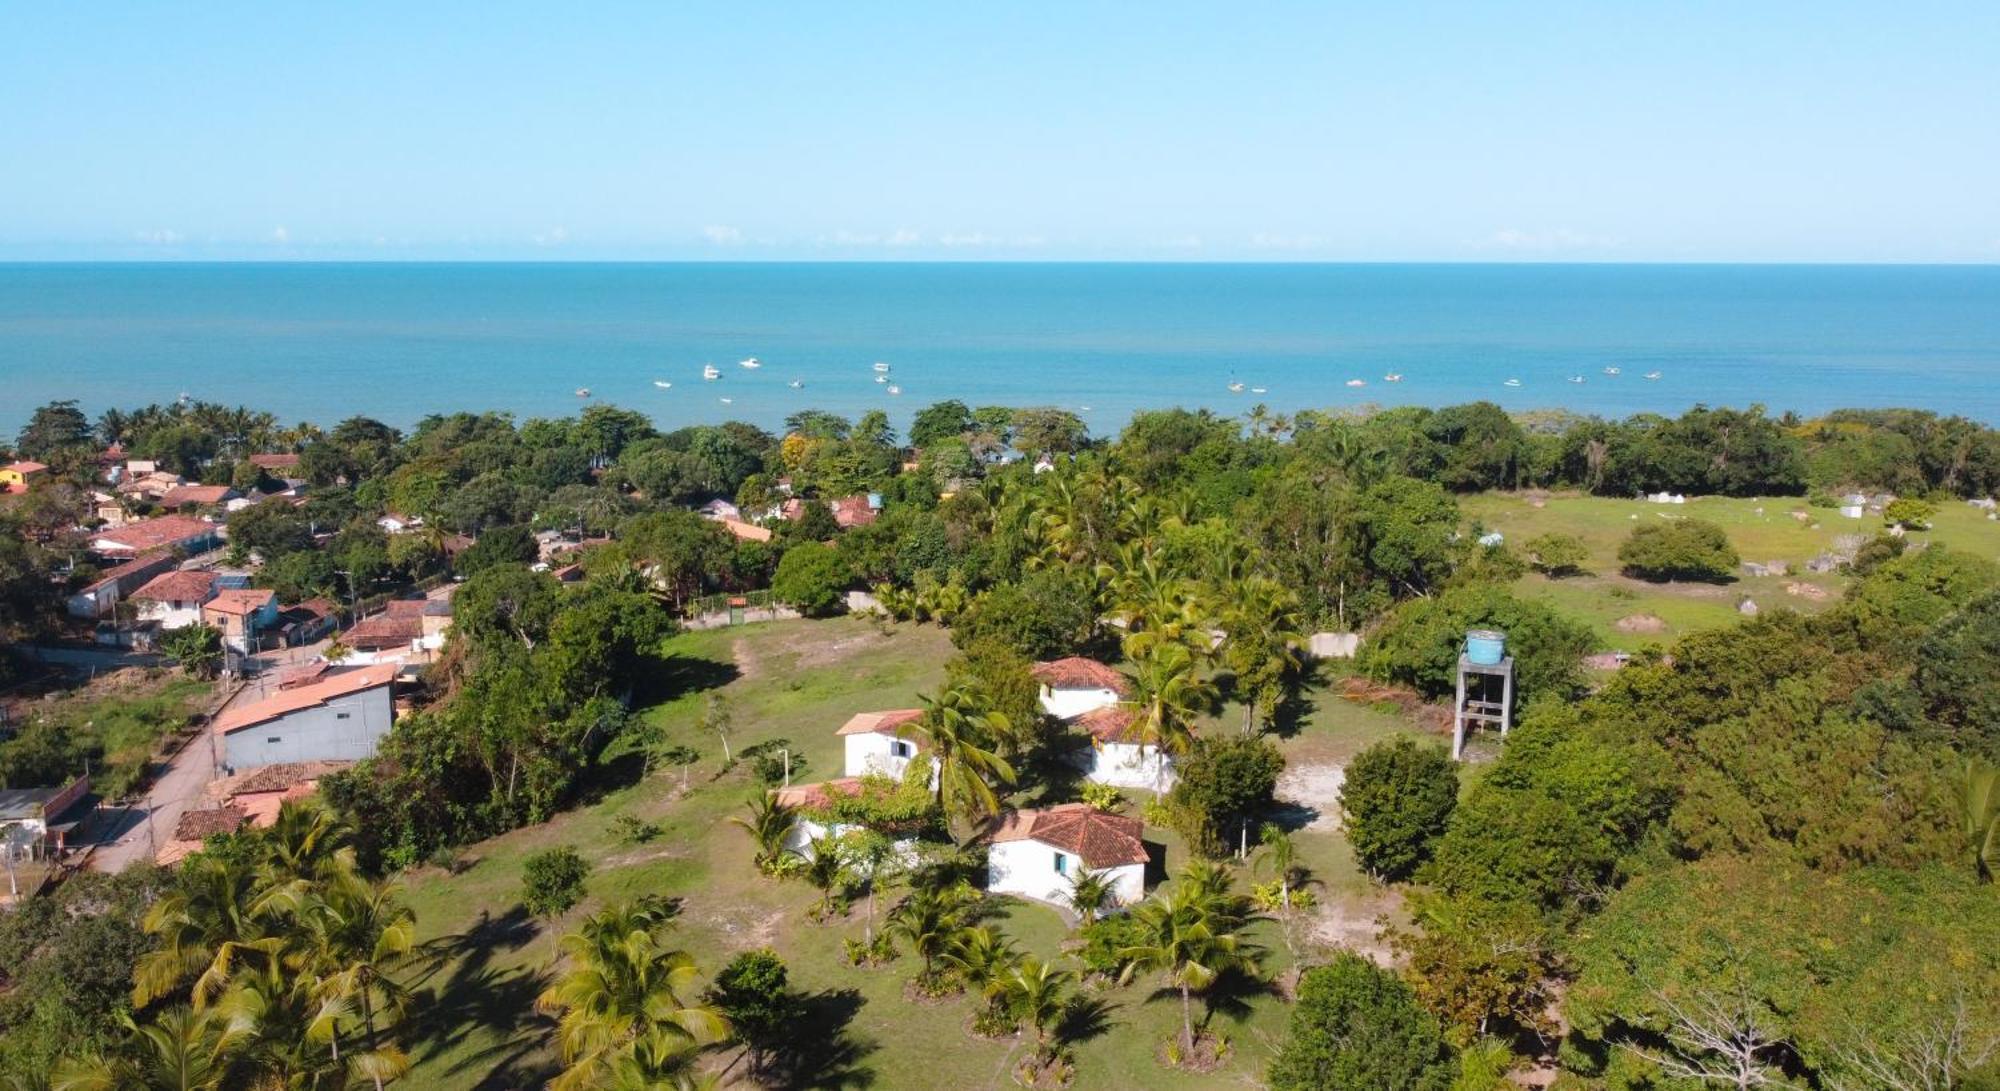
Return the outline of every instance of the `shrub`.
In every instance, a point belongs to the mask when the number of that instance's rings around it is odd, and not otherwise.
[[[1569,534],[1550,532],[1538,536],[1526,542],[1524,547],[1535,570],[1553,578],[1576,574],[1589,553],[1580,538]]]
[[[1277,879],[1253,885],[1251,895],[1253,902],[1260,911],[1267,913],[1278,913],[1286,908],[1287,891],[1283,882]],[[1311,910],[1316,904],[1316,898],[1309,889],[1294,887],[1289,890],[1289,908],[1293,911]]]
[[[1340,795],[1345,830],[1359,862],[1370,872],[1392,881],[1406,878],[1428,857],[1432,843],[1443,833],[1456,806],[1458,783],[1453,764],[1440,747],[1418,744],[1406,735],[1368,747],[1348,765]]]
[[[1919,530],[1928,529],[1932,518],[1936,513],[1936,506],[1919,498],[1906,497],[1894,500],[1885,507],[1884,520],[1887,525]]]
[[[628,843],[637,844],[644,844],[656,839],[665,831],[659,823],[644,820],[630,814],[620,814],[614,821],[620,839]]]
[[[1695,519],[1680,519],[1636,526],[1619,551],[1618,558],[1628,574],[1651,581],[1679,579],[1722,581],[1732,578],[1740,559],[1723,529],[1714,523]]]
[[[1081,800],[1099,812],[1116,813],[1124,808],[1126,801],[1121,792],[1113,785],[1096,782],[1086,782],[1080,790]]]
[[[546,850],[528,857],[525,863],[522,903],[531,913],[542,916],[556,916],[568,910],[583,898],[585,881],[590,871],[589,863],[575,850],[566,846]]]
[[[1090,973],[1115,975],[1122,970],[1125,960],[1119,953],[1123,949],[1144,945],[1147,941],[1142,926],[1128,914],[1115,914],[1085,924],[1081,930],[1083,945],[1078,952],[1079,959]]]
[[[1080,578],[1052,568],[1029,573],[1019,583],[1001,583],[984,593],[953,627],[952,638],[961,648],[970,649],[982,641],[995,641],[1034,661],[1080,653],[1095,635],[1097,624],[1093,585]]]
[[[1179,780],[1167,796],[1178,828],[1194,850],[1209,857],[1221,856],[1226,848],[1225,842],[1236,841],[1246,822],[1271,807],[1276,784],[1286,764],[1282,753],[1265,738],[1237,735],[1222,740],[1200,739],[1189,756],[1179,763]]]
[[[780,600],[810,617],[830,616],[837,610],[848,580],[848,573],[834,549],[807,541],[786,551],[778,566],[772,582],[772,592]]]
[[[1453,588],[1438,596],[1412,600],[1399,606],[1361,650],[1358,663],[1365,672],[1382,680],[1408,685],[1431,697],[1453,693],[1456,667],[1466,631],[1477,627],[1496,628],[1507,634],[1509,654],[1515,658],[1517,698],[1522,702],[1539,695],[1571,696],[1581,688],[1580,662],[1596,642],[1590,630],[1539,602],[1517,599],[1500,586],[1468,585]]]
[[[1289,1036],[1267,1074],[1272,1091],[1375,1091],[1392,1088],[1408,1091],[1443,1091],[1451,1085],[1454,1069],[1439,1023],[1420,1008],[1410,988],[1390,972],[1353,953],[1341,953],[1328,965],[1311,968],[1301,976],[1297,1001],[1292,1011]]]
[[[807,758],[784,737],[777,737],[744,748],[736,753],[737,760],[750,762],[755,775],[764,785],[775,785],[784,782],[788,773],[795,780],[803,776],[808,766]]]

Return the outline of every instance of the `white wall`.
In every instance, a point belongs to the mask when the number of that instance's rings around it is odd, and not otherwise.
[[[1078,689],[1064,688],[1058,689],[1045,685],[1040,689],[1040,704],[1044,711],[1051,716],[1063,720],[1068,720],[1097,709],[1117,704],[1120,699],[1116,692],[1108,688]]]
[[[1087,780],[1115,786],[1162,791],[1170,790],[1177,781],[1172,758],[1155,746],[1113,742],[1096,745],[1080,751]]]
[[[915,751],[915,744],[911,741],[873,732],[845,736],[845,760],[843,776],[856,777],[875,772],[900,781]],[[900,755],[894,751],[899,747],[903,751]]]
[[[1067,872],[1056,872],[1055,860],[1060,850],[1032,839],[992,844],[989,848],[987,886],[990,893],[1018,895],[1067,906],[1072,876],[1086,866],[1076,855],[1067,853]],[[1104,870],[1112,882],[1119,905],[1127,908],[1144,898],[1144,864],[1135,863]]]
[[[200,603],[174,603],[148,599],[137,601],[137,618],[143,621],[158,621],[163,630],[175,630],[202,623]]]

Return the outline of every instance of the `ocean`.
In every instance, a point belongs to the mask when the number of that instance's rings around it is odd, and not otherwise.
[[[1490,400],[1510,409],[1562,408],[1609,416],[1678,412],[1698,403],[1818,412],[1839,407],[1913,406],[2000,422],[2000,266],[1000,264],[550,264],[0,264],[0,434],[12,435],[37,404],[72,397],[90,412],[191,396],[327,425],[360,413],[406,428],[428,413],[491,408],[525,417],[566,415],[592,400],[644,411],[665,428],[735,418],[775,427],[792,411],[810,406],[849,415],[884,407],[899,426],[930,401],[1058,406],[1079,412],[1098,434],[1114,433],[1136,409],[1180,405],[1240,414],[1259,402],[1274,411]],[[890,364],[889,383],[873,382],[876,361]]]

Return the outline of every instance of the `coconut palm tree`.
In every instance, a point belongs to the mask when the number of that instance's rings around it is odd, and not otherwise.
[[[1276,708],[1296,681],[1306,662],[1302,653],[1307,641],[1302,629],[1296,596],[1281,584],[1266,577],[1254,577],[1235,585],[1231,606],[1224,615],[1226,639],[1221,658],[1236,676],[1236,694],[1245,704],[1244,732],[1248,733],[1256,726],[1260,710],[1267,715]]]
[[[809,846],[809,851],[799,854],[807,861],[802,873],[809,884],[820,892],[820,897],[812,911],[815,916],[821,918],[832,915],[838,894],[852,876],[842,856],[832,838],[821,838]]]
[[[193,983],[192,1001],[197,1012],[204,1009],[221,994],[235,972],[245,963],[275,963],[283,944],[271,934],[286,901],[285,893],[268,888],[253,867],[228,857],[203,852],[188,860],[179,883],[150,908],[142,922],[143,930],[158,940],[157,948],[140,957],[135,965],[132,1003],[139,1008]]]
[[[649,1067],[682,1055],[688,1048],[718,1041],[728,1034],[727,1021],[711,1006],[686,999],[700,975],[692,956],[661,944],[661,934],[669,919],[668,910],[655,900],[607,905],[561,941],[570,968],[537,999],[538,1008],[558,1016],[557,1035],[566,1069],[549,1084],[553,1091],[575,1091],[602,1086],[613,1072],[626,1065]]]
[[[1029,956],[1023,958],[1000,978],[1000,996],[1014,1015],[1035,1029],[1035,1060],[1044,1064],[1055,1056],[1050,1033],[1067,1008],[1074,979],[1073,973]]]
[[[918,889],[905,896],[890,913],[888,931],[893,935],[906,941],[925,964],[919,981],[932,985],[937,981],[937,963],[950,949],[964,923],[970,899],[961,887],[945,887],[940,889]]]
[[[965,687],[946,688],[936,699],[920,695],[925,715],[901,729],[900,734],[919,740],[936,764],[934,795],[939,809],[949,816],[954,814],[971,821],[998,811],[999,802],[991,784],[1013,785],[1015,778],[1014,768],[996,752],[997,741],[1011,734],[1011,725],[1004,715],[989,708],[978,691]]]
[[[1214,702],[1217,693],[1213,684],[1199,677],[1192,652],[1180,644],[1160,644],[1134,662],[1132,676],[1134,696],[1130,704],[1137,714],[1132,728],[1141,744],[1155,746],[1177,756],[1185,755],[1193,746],[1192,720]]]
[[[951,937],[947,948],[941,957],[968,985],[979,990],[990,1001],[997,1000],[1004,976],[1021,960],[1021,954],[1013,942],[991,925],[975,925],[962,928]]]
[[[264,838],[265,852],[264,873],[272,883],[296,881],[314,882],[346,874],[353,866],[352,833],[327,806],[312,800],[285,800]]]
[[[221,1086],[230,1069],[230,1056],[241,1035],[212,1011],[196,1012],[183,1006],[166,1010],[147,1025],[136,1024],[128,1013],[120,1020],[129,1037],[124,1049],[109,1056],[100,1054],[66,1060],[56,1068],[49,1085],[53,1091],[210,1091]]]
[[[1080,865],[1071,877],[1071,888],[1066,897],[1067,902],[1085,924],[1096,921],[1105,912],[1116,907],[1118,902],[1114,881],[1108,872],[1091,870]]]
[[[415,917],[389,883],[372,883],[349,873],[317,885],[298,920],[303,927],[301,962],[317,979],[316,995],[329,1006],[359,1006],[359,1027],[366,1053],[377,1053],[377,1017],[380,1012],[393,1027],[403,1013],[409,995],[393,974],[408,958],[414,946]],[[338,1034],[338,1024],[328,1027],[329,1034]]]
[[[1228,972],[1256,973],[1260,951],[1243,933],[1255,916],[1241,898],[1224,887],[1218,891],[1213,873],[1186,873],[1170,895],[1159,895],[1135,908],[1132,915],[1142,941],[1118,952],[1126,964],[1120,979],[1127,983],[1140,972],[1159,972],[1169,989],[1179,993],[1183,1014],[1183,1049],[1191,1054],[1196,1047],[1191,998],[1208,990]]]
[[[798,822],[797,809],[780,802],[775,792],[764,792],[748,801],[749,817],[732,817],[730,821],[750,834],[757,846],[753,860],[760,870],[769,871],[786,853],[785,843]]]

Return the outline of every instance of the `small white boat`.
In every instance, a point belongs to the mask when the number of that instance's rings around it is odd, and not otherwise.
[[[874,372],[885,374],[891,370],[890,364],[878,361],[872,365]]]
[[[733,399],[729,397],[722,397],[718,400],[724,405],[733,404]]]
[[[660,389],[670,389],[672,385],[671,381],[654,380],[653,385]]]
[[[1403,381],[1403,375],[1400,373],[1390,373],[1385,375],[1383,381],[1391,383],[1397,383]]]
[[[789,381],[788,386],[793,389],[802,389],[804,385],[802,381],[797,379]]]
[[[1228,384],[1227,389],[1232,393],[1241,393],[1245,388],[1245,383],[1233,381]]]
[[[900,386],[891,384],[887,388],[887,393],[893,396],[902,394]]]
[[[1571,383],[1576,384],[1582,384],[1586,382],[1586,379],[1580,375],[1573,375],[1567,380]]]
[[[1519,387],[1522,385],[1520,380],[1517,378],[1508,378],[1503,384],[1504,386],[1511,387]]]
[[[579,387],[574,392],[575,396],[582,398],[587,398],[591,396],[591,390],[587,387]]]
[[[888,376],[879,374],[874,377],[874,381],[879,384],[888,383]]]
[[[1621,374],[1621,369],[1615,366],[1608,366],[1603,369],[1603,374],[1610,376],[1616,376]]]
[[[743,360],[739,361],[739,366],[745,369],[755,370],[762,367],[761,362],[755,357],[750,357]]]
[[[1264,387],[1252,387],[1250,389],[1253,394],[1264,394],[1268,393],[1268,388]]]
[[[1092,407],[1085,405],[1080,405],[1078,408],[1080,412],[1092,412]]]
[[[711,381],[719,379],[721,374],[720,370],[712,365],[705,365],[702,373],[704,380]]]
[[[1647,380],[1658,381],[1662,376],[1662,372],[1655,370],[1644,375],[1643,377]]]
[[[1348,380],[1345,385],[1351,388],[1365,387],[1366,381],[1357,378]]]

